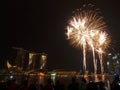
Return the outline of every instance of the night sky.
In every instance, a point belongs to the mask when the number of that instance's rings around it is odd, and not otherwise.
[[[108,28],[107,32],[110,34],[111,38],[112,41],[111,46],[115,50],[120,51],[119,43],[120,39],[120,9],[120,5],[119,0],[68,0],[8,0],[6,3],[6,7],[5,20],[4,18],[5,24],[5,28],[4,26],[3,31],[1,34],[1,39],[0,51],[1,67],[4,66],[5,61],[10,58],[10,61],[14,61],[14,51],[11,47],[20,47],[29,50],[42,53],[43,52],[47,53],[48,54],[48,58],[47,67],[49,70],[57,69],[74,70],[78,70],[82,69],[82,56],[81,49],[75,48],[69,44],[69,41],[67,40],[65,35],[66,29],[65,30],[68,21],[71,16],[73,11],[82,7],[83,4],[89,3],[94,4],[96,8],[99,8],[102,13],[103,17],[104,17],[107,24]]]

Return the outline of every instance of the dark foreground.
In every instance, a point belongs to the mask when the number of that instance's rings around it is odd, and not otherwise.
[[[0,90],[120,90],[120,81],[119,76],[114,76],[116,77],[110,76],[106,76],[105,80],[103,81],[104,80],[99,80],[99,79],[95,81],[96,80],[92,78],[94,77],[90,77],[85,78],[78,76],[70,77],[64,76],[60,77],[62,76],[57,77],[53,75],[49,76],[42,76],[30,75],[28,76],[8,76],[10,77],[2,76],[0,77],[1,79],[0,86]],[[89,81],[88,79],[89,78]]]

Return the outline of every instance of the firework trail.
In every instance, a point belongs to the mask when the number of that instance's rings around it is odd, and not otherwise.
[[[96,46],[96,50],[98,53],[99,58],[101,67],[101,74],[105,73],[104,72],[103,59],[103,53],[105,53],[105,49],[108,48],[110,41],[109,35],[105,32],[100,32],[99,36],[98,34],[99,38],[98,36],[98,43],[97,41],[98,45]]]
[[[70,40],[70,41],[72,45],[77,47],[81,47],[83,52],[83,68],[85,72],[87,70],[86,59],[86,50],[87,52],[88,48],[92,48],[91,49],[93,53],[94,70],[95,74],[97,71],[97,67],[96,63],[97,65],[95,58],[95,52],[97,47],[98,49],[98,46],[104,46],[104,42],[106,41],[100,41],[99,43],[99,36],[101,35],[100,32],[103,32],[106,28],[106,22],[105,24],[104,19],[101,15],[101,14],[98,9],[95,9],[93,5],[89,4],[90,5],[83,5],[83,7],[82,8],[77,10],[73,12],[73,15],[71,19],[69,20],[67,28],[67,32],[66,34],[68,38],[66,39]],[[102,45],[97,45],[98,43]]]

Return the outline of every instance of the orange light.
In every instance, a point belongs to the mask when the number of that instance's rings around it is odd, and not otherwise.
[[[38,76],[40,77],[44,77],[46,75],[43,73],[39,73]]]

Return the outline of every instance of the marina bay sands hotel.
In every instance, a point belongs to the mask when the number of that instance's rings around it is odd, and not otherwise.
[[[7,61],[7,65],[8,69],[12,68],[16,68],[17,71],[34,71],[32,72],[37,71],[45,71],[46,69],[47,58],[47,54],[45,53],[38,53],[26,50],[22,48],[18,48],[14,47],[12,48],[15,49],[17,51],[15,59],[14,65],[11,65],[9,61]]]

